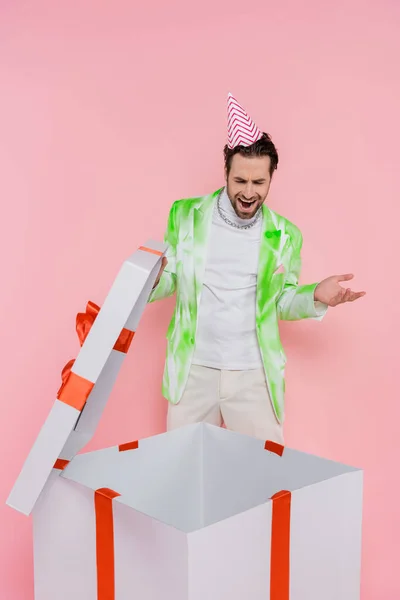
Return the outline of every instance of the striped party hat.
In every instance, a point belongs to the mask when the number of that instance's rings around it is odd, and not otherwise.
[[[228,147],[232,149],[239,145],[246,146],[250,146],[261,138],[263,134],[260,130],[250,118],[230,92],[228,95]]]

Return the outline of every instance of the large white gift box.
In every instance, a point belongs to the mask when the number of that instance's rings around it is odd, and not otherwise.
[[[205,424],[193,424],[170,432],[94,452],[76,455],[92,437],[139,321],[159,269],[165,246],[150,241],[125,262],[101,309],[92,304],[76,321],[82,347],[75,362],[67,367],[62,388],[8,499],[9,506],[33,516],[35,600],[296,600],[358,600],[360,596],[360,569],[363,473],[358,469]]]

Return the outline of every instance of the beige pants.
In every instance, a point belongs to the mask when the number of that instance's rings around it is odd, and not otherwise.
[[[238,371],[227,371],[192,365],[184,393],[179,403],[174,405],[169,403],[167,418],[167,430],[171,430],[190,423],[205,422],[219,426],[224,422],[227,429],[265,440],[269,440],[284,444],[282,427],[276,419],[270,399],[263,369]]]

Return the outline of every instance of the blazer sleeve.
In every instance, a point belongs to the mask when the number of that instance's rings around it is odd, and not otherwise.
[[[292,252],[290,262],[289,271],[286,276],[284,287],[277,300],[277,306],[278,318],[281,320],[291,321],[305,319],[309,318],[320,321],[326,314],[328,307],[327,305],[314,300],[314,293],[318,283],[303,285],[298,284],[301,268],[301,252],[303,241],[301,232],[296,228],[294,232],[291,232],[292,244]]]
[[[178,226],[176,214],[177,210],[177,201],[172,206],[169,214],[166,231],[164,236],[164,240],[168,247],[166,252],[167,264],[165,268],[158,284],[151,292],[148,302],[153,302],[160,299],[166,298],[173,295],[176,290],[176,256],[177,234],[177,226]]]

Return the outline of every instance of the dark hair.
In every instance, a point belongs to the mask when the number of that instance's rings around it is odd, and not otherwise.
[[[273,173],[277,168],[279,159],[276,148],[270,137],[267,133],[263,133],[262,137],[256,142],[249,146],[239,145],[232,149],[230,149],[226,144],[224,150],[225,167],[228,175],[230,170],[232,159],[235,154],[239,154],[246,157],[270,156],[270,174],[272,178]]]

